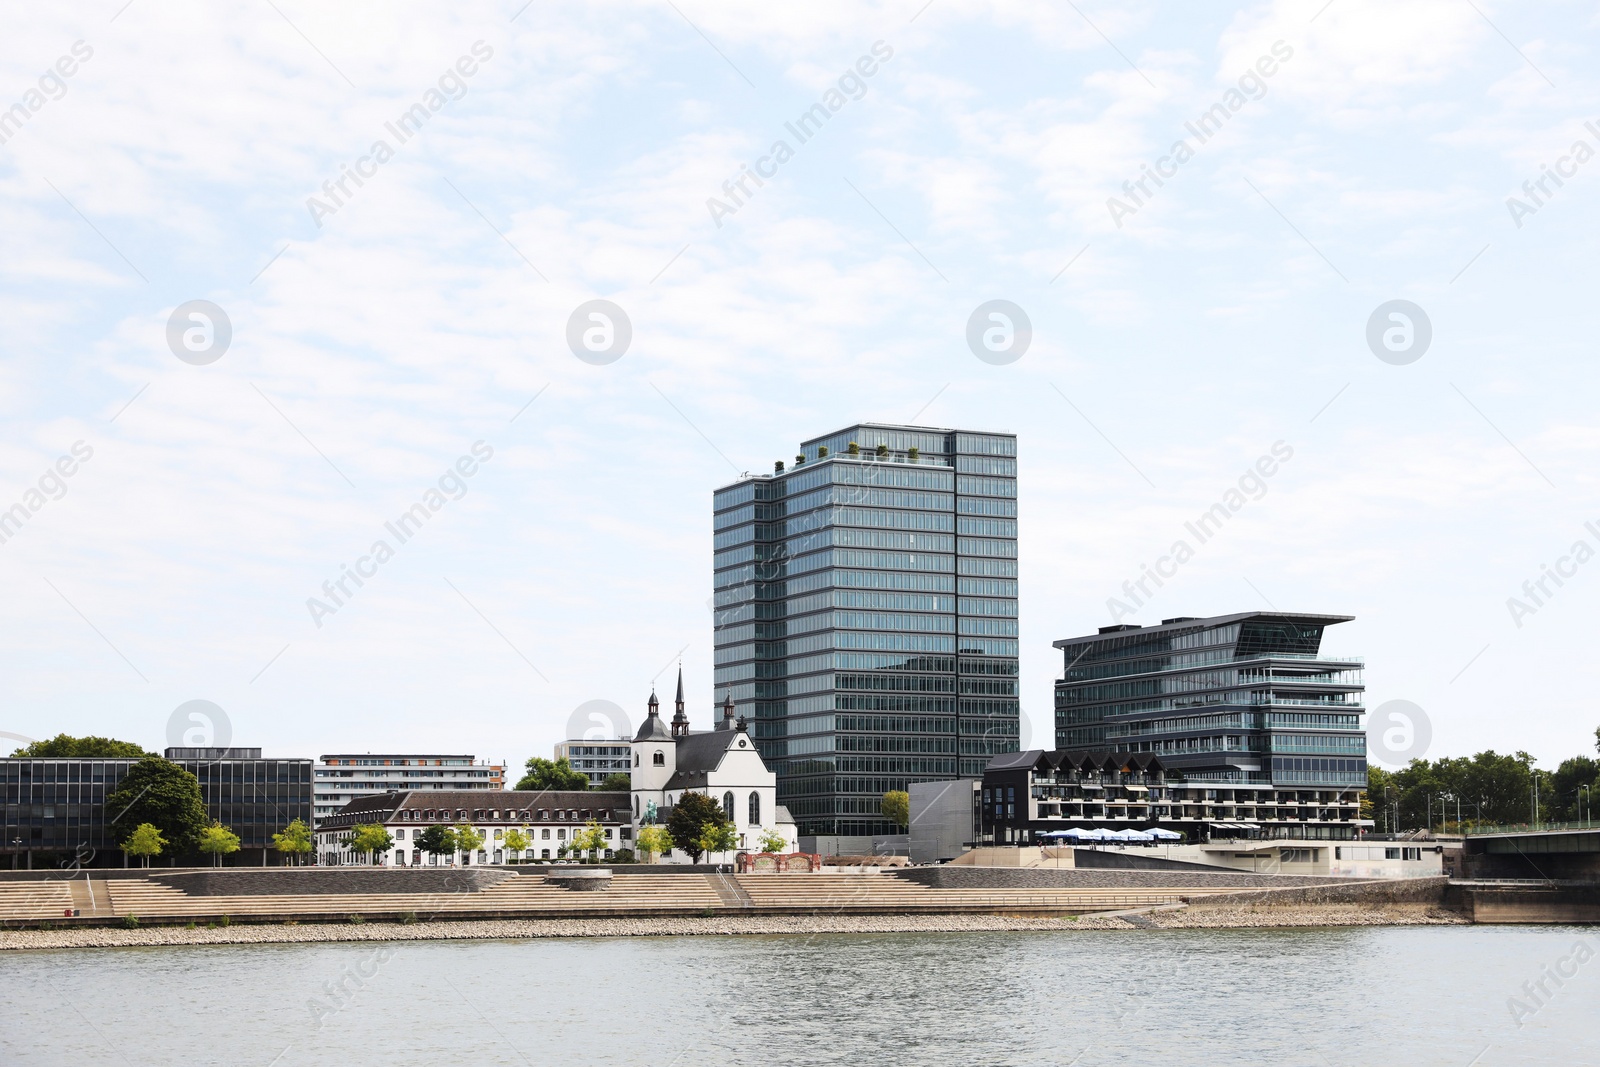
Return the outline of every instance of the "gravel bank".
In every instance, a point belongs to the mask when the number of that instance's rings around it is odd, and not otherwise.
[[[644,936],[857,933],[1037,931],[1400,925],[1465,925],[1468,921],[1453,913],[1424,905],[1266,907],[1258,906],[1185,908],[1144,913],[1130,917],[1086,917],[1075,920],[988,915],[814,916],[770,916],[693,918],[526,920],[475,922],[431,922],[409,925],[382,923],[360,924],[235,925],[217,928],[154,927],[138,929],[106,928],[0,931],[0,950],[223,944]]]
[[[1471,925],[1470,921],[1458,913],[1428,904],[1325,904],[1292,906],[1234,905],[1205,906],[1153,911],[1126,918],[1111,916],[1082,918],[1070,925],[1079,929],[1135,929],[1260,928],[1411,925]]]

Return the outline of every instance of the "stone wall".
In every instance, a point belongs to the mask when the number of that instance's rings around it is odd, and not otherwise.
[[[1134,852],[1110,852],[1093,849],[1074,848],[1074,863],[1080,868],[1142,870],[1181,870],[1213,872],[1218,871],[1218,865],[1171,859]]]
[[[501,868],[421,869],[330,867],[312,868],[221,869],[173,873],[151,871],[151,880],[197,896],[229,895],[416,893],[420,894],[462,892],[473,892],[488,888],[511,874]]]
[[[1292,876],[1220,871],[1215,868],[1176,871],[1063,868],[1001,868],[942,865],[895,870],[894,874],[934,888],[1012,889],[1021,888],[1234,888],[1296,887],[1326,885],[1331,879],[1327,877]]]
[[[1224,896],[1196,898],[1190,902],[1190,908],[1227,907],[1249,904],[1272,906],[1291,906],[1321,904],[1372,904],[1407,903],[1443,904],[1449,880],[1440,875],[1436,877],[1333,883],[1324,880],[1315,885],[1294,886],[1228,894]],[[1281,878],[1281,876],[1261,876],[1269,878]],[[1315,881],[1311,879],[1296,879],[1302,881]]]

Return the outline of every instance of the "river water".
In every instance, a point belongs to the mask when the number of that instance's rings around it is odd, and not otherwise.
[[[1487,1067],[1502,1064],[1600,1065],[1600,957],[1600,933],[1559,927],[1346,928],[1342,929],[699,937],[172,947],[0,953],[0,1064],[362,1066],[370,1064],[682,1067],[795,1063],[954,1067],[967,1064],[1196,1065]],[[1514,1019],[1509,997],[1523,1001]]]

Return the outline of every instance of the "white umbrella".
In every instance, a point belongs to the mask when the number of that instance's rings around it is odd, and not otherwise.
[[[1163,828],[1157,827],[1153,827],[1144,832],[1153,838],[1161,840],[1182,840],[1186,835]]]

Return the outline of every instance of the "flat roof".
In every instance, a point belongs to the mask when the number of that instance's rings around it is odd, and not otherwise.
[[[1053,641],[1052,647],[1064,648],[1115,637],[1169,633],[1175,631],[1210,627],[1243,620],[1257,618],[1319,623],[1330,625],[1354,620],[1356,616],[1270,611],[1251,611],[1211,617],[1187,618],[1157,625],[1124,627],[1115,630]]]

